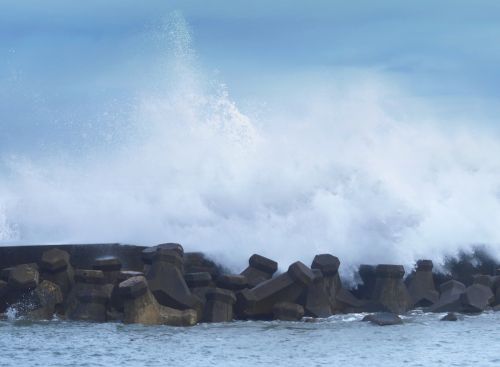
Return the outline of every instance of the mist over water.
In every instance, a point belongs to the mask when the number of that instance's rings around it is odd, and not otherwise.
[[[23,243],[116,242],[151,244],[168,241],[182,243],[188,251],[205,251],[238,270],[244,266],[250,254],[257,252],[275,259],[284,268],[297,259],[309,263],[315,254],[328,252],[339,256],[344,267],[365,263],[393,262],[409,265],[422,256],[440,262],[445,257],[484,243],[496,256],[500,254],[500,148],[498,136],[473,124],[443,127],[432,112],[435,107],[432,100],[416,100],[406,91],[377,71],[329,79],[312,86],[293,79],[287,83],[290,92],[277,96],[267,105],[244,112],[231,97],[230,88],[202,68],[192,45],[192,35],[183,17],[174,13],[161,30],[151,35],[165,51],[164,60],[151,60],[155,70],[162,70],[153,87],[138,92],[132,106],[124,106],[126,117],[111,115],[93,124],[91,131],[94,137],[64,151],[42,151],[38,154],[2,154],[0,166],[0,242],[7,244]]]

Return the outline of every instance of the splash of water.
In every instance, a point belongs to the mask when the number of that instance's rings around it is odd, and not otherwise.
[[[201,250],[217,256],[237,269],[243,267],[249,255],[258,252],[276,259],[284,266],[297,259],[309,262],[314,254],[328,252],[338,255],[345,264],[392,262],[411,264],[416,258],[429,257],[439,262],[443,257],[478,243],[487,244],[496,254],[500,254],[500,160],[500,147],[497,138],[479,130],[442,128],[430,121],[423,122],[418,107],[407,101],[405,93],[377,80],[351,80],[351,85],[333,85],[316,93],[305,91],[302,100],[291,102],[289,111],[270,111],[261,119],[253,119],[240,111],[223,84],[207,81],[198,65],[186,22],[177,14],[169,20],[160,39],[169,44],[164,70],[169,77],[163,88],[143,93],[129,119],[119,127],[128,136],[105,148],[96,146],[81,159],[46,156],[35,158],[3,157],[0,191],[0,241],[33,243],[50,242],[98,242],[117,241],[147,244],[168,241],[179,241],[189,250]]]

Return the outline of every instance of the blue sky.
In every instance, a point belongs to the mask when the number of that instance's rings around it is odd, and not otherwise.
[[[315,1],[311,2],[281,1],[153,1],[142,2],[121,0],[73,2],[51,0],[42,2],[29,0],[4,3],[0,15],[0,135],[4,146],[21,146],[35,137],[46,136],[45,143],[68,138],[68,125],[74,132],[90,121],[97,121],[102,111],[120,105],[114,115],[119,115],[133,95],[155,83],[155,67],[166,51],[159,46],[153,35],[172,11],[181,11],[191,29],[199,63],[207,73],[213,73],[228,85],[233,97],[243,105],[246,100],[284,100],[283,94],[293,90],[300,95],[296,85],[324,80],[326,76],[340,76],[366,72],[379,74],[395,82],[414,96],[438,102],[447,110],[494,127],[498,110],[496,101],[500,95],[500,25],[498,21],[500,3],[493,1],[426,1],[412,2],[390,1]]]

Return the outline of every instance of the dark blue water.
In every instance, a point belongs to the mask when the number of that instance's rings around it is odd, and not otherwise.
[[[495,346],[500,336],[500,313],[488,313],[476,316],[466,316],[458,322],[440,322],[441,314],[428,314],[415,313],[404,318],[405,324],[397,326],[378,327],[361,321],[362,315],[343,315],[313,323],[301,322],[237,322],[225,324],[208,324],[187,328],[177,328],[165,326],[151,327],[113,323],[99,324],[52,321],[34,323],[20,320],[0,322],[0,366],[9,366],[220,366],[427,366],[500,366],[500,350]]]

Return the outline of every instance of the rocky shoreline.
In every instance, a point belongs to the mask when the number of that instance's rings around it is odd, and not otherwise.
[[[500,309],[500,276],[496,275],[496,264],[491,263],[487,268],[474,266],[472,261],[455,262],[455,270],[447,274],[433,272],[433,263],[429,260],[419,260],[411,273],[405,278],[405,269],[401,264],[360,265],[357,274],[362,283],[350,288],[343,284],[339,271],[340,260],[331,254],[315,255],[310,267],[299,261],[291,264],[286,272],[278,273],[277,262],[257,254],[250,256],[248,267],[238,274],[232,274],[201,253],[185,252],[181,244],[167,243],[151,247],[114,244],[90,245],[31,246],[0,247],[0,314],[36,320],[51,319],[55,316],[61,319],[98,322],[117,321],[130,324],[189,326],[199,323],[224,322],[235,320],[261,320],[308,321],[345,313],[371,313],[365,319],[379,325],[391,325],[401,323],[400,315],[419,307],[427,312],[449,313],[442,319],[452,321],[457,320],[455,313],[475,314],[492,309]]]

